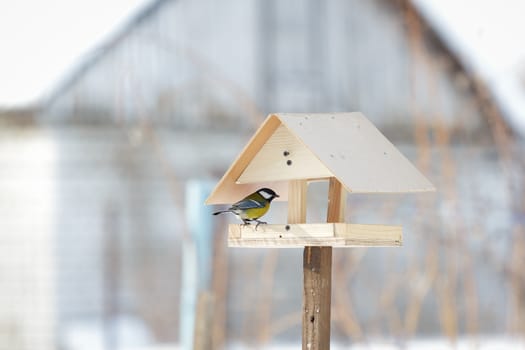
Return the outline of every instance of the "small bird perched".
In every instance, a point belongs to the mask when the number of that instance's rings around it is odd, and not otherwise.
[[[214,216],[223,213],[230,212],[236,215],[246,225],[252,222],[257,222],[256,229],[259,224],[267,224],[265,222],[258,220],[261,217],[268,211],[271,201],[279,196],[272,190],[268,188],[261,188],[243,199],[231,205],[231,207],[226,210],[224,210],[213,213]]]

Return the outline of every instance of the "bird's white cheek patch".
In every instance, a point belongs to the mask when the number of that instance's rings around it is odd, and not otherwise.
[[[268,199],[272,197],[272,195],[267,192],[263,191],[261,191],[260,194],[266,199]]]

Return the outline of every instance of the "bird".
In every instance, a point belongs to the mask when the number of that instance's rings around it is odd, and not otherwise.
[[[259,224],[267,224],[266,222],[258,220],[269,210],[272,200],[279,197],[279,195],[269,188],[261,188],[239,201],[231,205],[228,209],[215,212],[212,215],[216,215],[229,212],[232,213],[242,220],[244,225],[248,225],[252,222],[256,222],[256,230]]]

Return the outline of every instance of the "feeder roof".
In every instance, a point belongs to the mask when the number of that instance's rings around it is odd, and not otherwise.
[[[434,187],[364,115],[358,112],[348,113],[297,114],[282,113],[269,115],[222,178],[206,202],[208,204],[220,204],[233,203],[261,187],[270,187],[280,195],[281,200],[287,200],[288,181],[298,179],[316,180],[334,177],[340,181],[347,191],[358,193],[398,193],[435,191]]]

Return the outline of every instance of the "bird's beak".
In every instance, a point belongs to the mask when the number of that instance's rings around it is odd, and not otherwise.
[[[275,197],[278,197],[276,198],[281,197],[277,194],[275,194]]]

